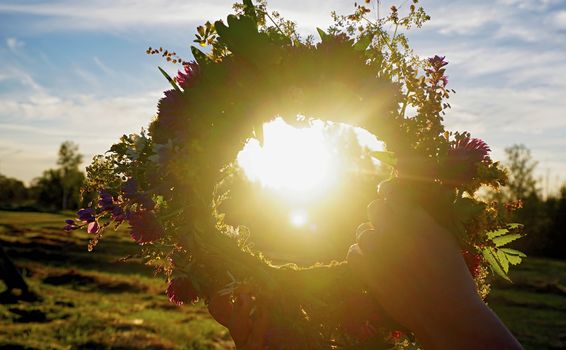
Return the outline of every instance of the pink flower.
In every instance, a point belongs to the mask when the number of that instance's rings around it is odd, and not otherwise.
[[[196,62],[192,61],[187,64],[184,64],[184,72],[180,71],[178,72],[177,81],[180,86],[184,89],[190,88],[193,84],[195,79],[199,75],[200,71],[200,67]]]
[[[462,158],[466,160],[475,163],[490,159],[489,158],[488,154],[491,150],[487,144],[483,140],[476,138],[471,138],[467,137],[459,140],[455,143],[449,151],[449,155],[453,157]]]
[[[447,157],[445,165],[446,180],[450,183],[458,185],[471,181],[476,175],[477,167],[480,163],[485,161],[488,162],[490,161],[488,154],[491,151],[488,145],[481,139],[467,137],[457,140],[448,151]]]
[[[198,294],[191,281],[190,278],[184,277],[178,277],[171,280],[167,288],[166,293],[168,297],[170,302],[175,304],[180,305],[187,303],[195,303],[198,299]]]
[[[138,244],[143,244],[155,241],[164,236],[164,231],[153,211],[142,210],[137,212],[130,213],[128,216],[128,221],[131,227],[131,236]]]
[[[95,220],[94,222],[90,222],[87,227],[87,232],[91,234],[95,234],[99,232],[100,231],[100,227],[99,225]]]

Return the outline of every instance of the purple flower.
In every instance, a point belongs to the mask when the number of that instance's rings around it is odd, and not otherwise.
[[[64,226],[64,230],[67,232],[69,232],[78,228],[74,220],[68,219],[66,220],[65,221],[66,225]]]
[[[114,207],[114,202],[113,198],[111,194],[105,190],[101,190],[103,191],[100,191],[100,195],[98,203],[98,206],[104,211],[111,211]]]
[[[441,56],[435,55],[434,57],[428,58],[428,62],[437,70],[447,65],[448,63],[449,62],[445,61],[445,56]]]
[[[137,193],[137,182],[133,178],[129,178],[122,186],[122,191],[125,197],[129,198]]]
[[[111,214],[112,212],[112,219],[115,221],[122,221],[126,219],[126,216],[124,211],[121,207],[117,206],[116,206],[112,209]]]
[[[130,235],[138,244],[143,244],[155,241],[164,236],[164,231],[157,218],[152,211],[144,210],[128,214],[128,221],[131,227]]]
[[[132,177],[123,184],[122,188],[122,192],[124,197],[134,202],[142,205],[145,209],[152,210],[154,207],[154,202],[147,194],[142,192],[138,190],[137,182]]]
[[[180,305],[187,303],[195,303],[198,299],[198,294],[191,281],[190,278],[184,277],[178,277],[171,280],[167,288],[166,293],[171,303],[175,304]]]
[[[93,209],[91,208],[84,208],[77,211],[77,215],[79,220],[82,221],[89,223],[90,223],[96,220],[95,219],[94,215],[95,213]]]
[[[431,67],[426,69],[425,70],[430,79],[429,81],[433,88],[439,88],[437,87],[445,88],[448,83],[448,78],[445,74],[445,68],[442,68],[449,63],[445,60],[445,56],[440,56],[436,55],[433,57],[427,59]]]

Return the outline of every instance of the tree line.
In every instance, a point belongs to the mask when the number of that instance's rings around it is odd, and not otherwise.
[[[559,190],[546,197],[542,195],[541,185],[535,174],[537,163],[533,158],[529,149],[523,145],[514,145],[505,149],[506,155],[505,165],[508,171],[509,181],[503,190],[497,193],[489,192],[485,194],[487,200],[515,202],[517,209],[510,214],[510,221],[521,223],[525,226],[526,237],[515,242],[515,246],[528,254],[566,259],[566,185],[562,186]],[[81,207],[87,200],[81,196],[81,188],[85,180],[85,174],[79,169],[83,159],[77,144],[67,141],[60,145],[56,167],[45,170],[41,176],[34,179],[28,187],[22,181],[0,174],[0,209],[7,210],[59,211],[75,210]],[[364,185],[364,190],[369,189],[368,185]]]
[[[79,151],[79,146],[69,141],[67,141],[61,144],[58,152],[57,167],[45,170],[41,176],[32,180],[31,184],[27,186],[21,181],[17,179],[6,177],[0,173],[0,209],[7,210],[18,210],[49,211],[53,212],[57,211],[74,210],[80,207],[82,203],[81,194],[81,188],[85,180],[85,174],[80,170],[80,166],[83,160],[83,156]]]
[[[488,195],[490,200],[499,200],[503,199],[517,202],[517,209],[510,214],[510,220],[524,225],[525,237],[514,242],[515,247],[532,255],[566,259],[566,184],[562,185],[556,192],[543,197],[541,186],[541,181],[536,178],[535,173],[537,162],[533,158],[529,149],[523,145],[514,145],[505,149],[506,157],[505,164],[508,170],[509,181],[501,192]]]

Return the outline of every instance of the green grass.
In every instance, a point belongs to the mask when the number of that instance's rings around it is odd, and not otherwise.
[[[86,251],[89,235],[81,231],[66,233],[61,229],[63,222],[68,216],[55,214],[6,212],[0,211],[0,243],[25,273],[27,281],[42,300],[34,302],[0,303],[0,349],[222,349],[234,347],[227,330],[213,321],[202,305],[179,307],[170,304],[163,292],[166,286],[162,278],[153,276],[153,271],[134,259],[120,263],[120,258],[136,253],[136,248],[126,231],[109,232],[92,253]],[[511,273],[513,284],[502,281],[495,282],[488,303],[518,338],[526,349],[566,349],[566,262],[535,258],[529,258]],[[4,288],[0,281],[0,291]]]
[[[566,261],[560,261],[537,258],[528,258],[525,263],[516,268],[511,274],[512,284],[502,281],[496,282],[489,297],[488,302],[491,307],[509,327],[526,349],[566,349]]]
[[[89,235],[81,231],[67,233],[62,230],[63,222],[69,216],[55,214],[4,212],[0,211],[0,243],[24,273],[33,291],[42,299],[34,302],[0,303],[0,349],[222,349],[234,347],[227,330],[212,320],[203,305],[177,307],[169,303],[164,293],[166,286],[164,279],[153,276],[153,271],[134,259],[122,263],[118,260],[135,252],[137,248],[125,231],[109,232],[93,252],[86,251]],[[0,281],[0,291],[5,288]]]

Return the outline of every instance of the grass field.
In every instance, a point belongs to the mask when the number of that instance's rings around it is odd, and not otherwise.
[[[87,251],[88,234],[81,232],[66,233],[62,230],[64,215],[37,213],[0,212],[0,243],[24,272],[28,282],[41,299],[34,302],[0,302],[0,349],[224,349],[233,347],[227,331],[212,320],[203,306],[179,307],[170,304],[164,294],[165,283],[161,278],[153,276],[152,271],[135,260],[120,263],[120,258],[133,254],[136,248],[125,232],[109,233],[92,254]],[[527,349],[566,349],[566,262],[529,258],[521,267],[512,273],[513,284],[497,282],[488,300],[489,304],[500,316]],[[0,292],[4,288],[0,281]]]

